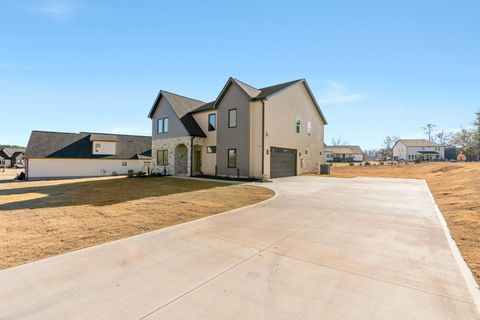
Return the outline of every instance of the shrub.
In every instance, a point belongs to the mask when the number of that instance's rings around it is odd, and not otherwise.
[[[367,166],[371,164],[369,163],[371,162],[367,161],[363,164]]]
[[[349,166],[354,166],[354,163],[349,163]]]
[[[417,164],[421,163],[421,159],[418,158],[413,162]]]
[[[384,162],[379,162],[380,165],[384,165]]]

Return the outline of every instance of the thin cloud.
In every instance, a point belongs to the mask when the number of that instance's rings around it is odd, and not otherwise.
[[[365,98],[365,95],[357,93],[348,93],[346,86],[333,80],[326,81],[328,89],[322,94],[320,94],[320,100],[319,98],[320,103],[329,104],[334,104],[347,103],[361,100]]]
[[[35,1],[29,4],[18,6],[21,8],[34,13],[49,17],[50,18],[58,20],[69,20],[73,19],[77,17],[82,8],[79,4],[71,0],[42,0],[40,1]]]

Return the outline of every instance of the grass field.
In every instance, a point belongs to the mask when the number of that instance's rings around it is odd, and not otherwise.
[[[261,187],[194,180],[167,178],[140,178],[111,177],[99,178],[21,182],[12,182],[0,178],[0,268],[5,268],[70,251],[118,239],[203,217],[262,201],[273,196],[273,191]]]
[[[452,236],[473,273],[478,283],[480,283],[480,163],[425,163],[421,164],[382,166],[340,166],[332,168],[332,176],[343,177],[354,177],[358,176],[381,177],[414,178],[426,180],[438,205],[448,224]]]

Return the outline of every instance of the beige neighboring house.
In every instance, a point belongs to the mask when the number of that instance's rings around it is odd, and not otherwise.
[[[151,137],[146,136],[123,135],[87,132],[72,133],[41,131],[32,131],[25,153],[25,173],[27,179],[35,179],[58,178],[126,175],[130,169],[136,173],[140,171],[148,173],[151,165]]]
[[[327,162],[363,162],[365,159],[365,154],[359,146],[353,145],[344,145],[342,146],[325,146],[325,154]]]
[[[444,160],[445,147],[443,145],[424,139],[401,139],[396,142],[393,148],[393,159],[396,161],[407,161],[424,160],[428,161],[437,160]]]
[[[263,88],[257,88],[230,77],[215,101],[205,102],[161,90],[158,95],[148,115],[152,120],[152,157],[155,172],[173,175],[204,175],[248,178],[292,176],[310,172],[318,172],[320,164],[324,163],[323,147],[325,118],[306,81],[302,79]]]

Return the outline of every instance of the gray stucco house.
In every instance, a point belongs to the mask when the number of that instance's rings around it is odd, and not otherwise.
[[[206,102],[161,90],[157,96],[148,115],[152,120],[152,151],[153,171],[173,175],[210,175],[240,177],[279,177],[319,171],[319,165],[325,162],[323,151],[324,143],[324,126],[327,122],[306,81],[301,79],[259,89],[233,78],[229,79],[214,101]]]

